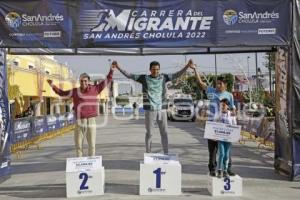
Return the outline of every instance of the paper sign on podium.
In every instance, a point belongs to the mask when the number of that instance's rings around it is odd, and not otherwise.
[[[204,136],[204,138],[214,140],[230,142],[238,142],[240,138],[241,128],[241,126],[237,125],[232,125],[223,123],[208,121],[206,121]]]
[[[181,164],[179,163],[177,155],[152,154],[144,154],[144,161],[140,165],[140,195],[181,195]]]
[[[71,158],[67,158],[66,165],[66,179],[67,197],[80,197],[89,196],[104,195],[104,183],[105,181],[104,168],[102,165],[102,156],[96,156],[94,157],[87,157]]]

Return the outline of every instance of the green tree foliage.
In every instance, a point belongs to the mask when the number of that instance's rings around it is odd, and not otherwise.
[[[183,93],[187,94],[191,94],[194,99],[206,99],[206,93],[201,90],[200,89],[199,84],[196,77],[194,76],[189,76],[188,78],[184,79],[179,79],[175,81],[171,82],[173,83],[173,87],[171,88],[178,89],[182,89]],[[227,89],[228,91],[232,91],[234,82],[234,77],[232,74],[228,73],[224,74],[222,74],[217,77],[221,76],[224,77],[227,84]],[[211,74],[210,74],[206,76],[206,77],[208,81],[207,85],[214,87],[215,87],[216,83],[215,85],[216,76]]]
[[[116,104],[119,105],[123,106],[123,107],[129,104],[129,97],[127,95],[123,95],[121,96],[117,96],[116,99]]]
[[[264,64],[266,68],[270,69],[274,71],[275,69],[275,64],[276,52],[267,52],[265,57],[267,60]]]

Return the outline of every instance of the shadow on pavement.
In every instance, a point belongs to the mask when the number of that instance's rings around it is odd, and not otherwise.
[[[191,188],[185,187],[186,188],[182,188],[182,191],[183,195],[188,196],[189,194],[196,195],[203,195],[210,196],[210,194],[207,188],[194,188],[196,187]]]
[[[139,195],[139,185],[123,184],[110,183],[106,183],[105,186],[105,193],[118,194],[135,195]],[[210,197],[210,194],[207,188],[200,188],[192,187],[194,188],[185,187],[183,188],[182,189],[182,195],[186,196],[193,195],[209,195]]]
[[[66,196],[66,185],[64,184],[45,184],[41,185],[23,186],[1,187],[0,195],[5,195],[13,197],[26,198],[34,199],[39,198],[65,198]]]
[[[12,174],[19,174],[32,173],[36,173],[54,171],[65,171],[66,167],[66,163],[64,162],[50,162],[46,163],[39,163],[23,164],[13,165],[12,168]]]
[[[119,194],[134,195],[139,195],[139,185],[124,184],[110,183],[106,183],[105,186],[105,193]]]

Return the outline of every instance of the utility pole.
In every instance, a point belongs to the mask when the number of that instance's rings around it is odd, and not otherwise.
[[[217,81],[217,54],[214,54],[215,62],[215,84]]]
[[[249,63],[250,56],[248,56],[247,59],[247,75],[249,79],[250,76]]]
[[[269,90],[271,96],[272,94],[272,79],[271,64],[271,55],[269,52],[268,57],[268,61],[269,75]]]
[[[250,76],[249,63],[250,56],[247,56],[247,70],[248,70],[247,75],[247,77],[248,75],[247,80],[249,80]],[[250,81],[248,81],[248,89],[249,93],[250,93]],[[251,96],[251,94],[249,94],[250,96]]]
[[[259,79],[258,74],[258,63],[257,52],[255,52],[255,59],[256,73],[256,91],[258,91],[259,87],[258,89],[259,85],[259,81],[258,77]]]

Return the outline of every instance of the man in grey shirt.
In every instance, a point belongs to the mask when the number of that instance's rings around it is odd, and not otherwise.
[[[154,123],[156,120],[160,131],[162,147],[165,154],[168,154],[168,145],[167,122],[167,115],[166,108],[167,110],[166,82],[171,81],[181,76],[186,70],[194,65],[192,60],[189,60],[188,64],[184,68],[177,72],[173,74],[160,74],[160,66],[159,62],[155,61],[151,62],[149,67],[150,75],[143,74],[139,75],[129,73],[124,70],[120,68],[120,67],[115,60],[113,63],[122,74],[128,78],[132,79],[142,84],[143,98],[143,107],[145,111],[145,120],[146,134],[145,138],[146,152],[149,153],[151,152],[152,135],[153,131]]]

